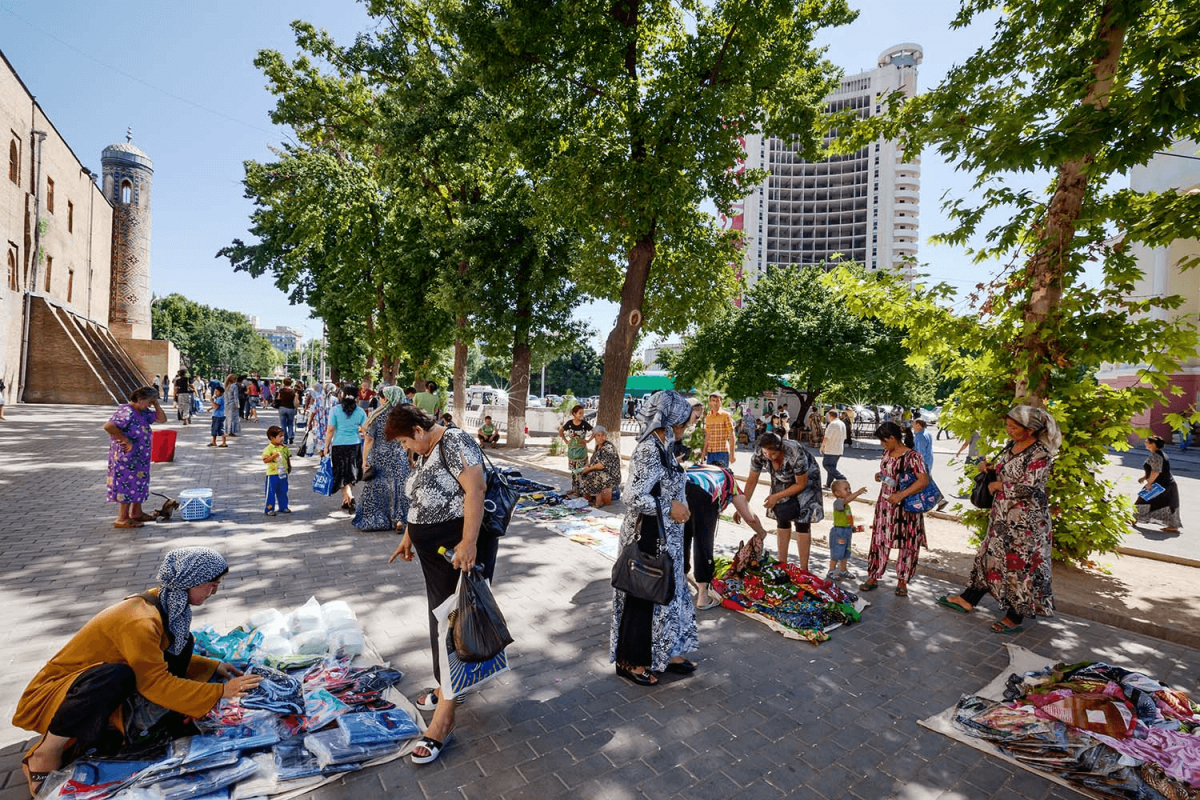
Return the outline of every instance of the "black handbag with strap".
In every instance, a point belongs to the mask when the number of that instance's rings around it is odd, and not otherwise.
[[[990,489],[990,484],[998,479],[995,470],[982,470],[976,475],[970,498],[971,502],[976,508],[989,509],[993,507],[994,501],[993,495]]]
[[[613,587],[632,596],[661,605],[669,604],[675,595],[674,562],[665,545],[666,536],[661,523],[661,505],[656,495],[656,502],[660,512],[659,516],[640,514],[634,538],[619,553],[613,568],[611,583]],[[643,552],[638,545],[646,525],[654,525],[658,532],[658,546],[656,555]]]

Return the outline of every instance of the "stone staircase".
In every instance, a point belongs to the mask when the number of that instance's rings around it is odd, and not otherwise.
[[[134,363],[108,329],[90,320],[81,317],[57,303],[44,297],[33,297],[30,333],[30,351],[24,400],[33,403],[97,404],[124,404],[134,389],[149,385],[150,381]]]

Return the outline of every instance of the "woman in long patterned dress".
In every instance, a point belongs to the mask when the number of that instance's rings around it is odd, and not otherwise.
[[[316,451],[322,458],[327,450],[326,435],[330,410],[337,404],[337,387],[332,383],[327,383],[321,395],[314,403],[313,410],[310,415],[308,424],[313,427],[313,437],[312,450]]]
[[[1145,474],[1138,480],[1148,488],[1156,484],[1163,487],[1163,491],[1148,502],[1139,502],[1134,506],[1137,513],[1136,524],[1144,524],[1151,523],[1161,525],[1164,532],[1178,532],[1181,526],[1180,505],[1178,487],[1171,473],[1170,462],[1163,450],[1166,440],[1156,436],[1151,436],[1145,441],[1149,456],[1143,466]]]
[[[607,429],[601,425],[596,425],[592,434],[597,444],[590,463],[579,474],[580,493],[592,503],[596,508],[600,508],[612,502],[613,489],[621,483],[621,469],[620,458],[613,443],[607,439]]]
[[[876,436],[884,448],[879,471],[874,478],[882,484],[876,505],[868,563],[868,576],[859,588],[865,592],[874,591],[885,570],[893,547],[898,550],[896,563],[897,587],[894,593],[902,598],[908,595],[908,583],[916,572],[920,548],[926,546],[924,515],[904,510],[903,501],[906,497],[918,493],[928,485],[929,477],[920,454],[904,445],[901,427],[893,422],[885,422],[876,429]],[[903,486],[905,476],[912,476],[909,485]]]
[[[1010,440],[993,466],[998,479],[988,485],[994,499],[986,537],[975,558],[969,587],[958,595],[938,598],[939,604],[963,613],[970,613],[986,593],[994,596],[1005,610],[1005,615],[990,626],[997,633],[1017,633],[1023,630],[1021,623],[1028,616],[1052,616],[1053,606],[1051,563],[1052,526],[1046,486],[1054,457],[1061,444],[1061,436],[1056,421],[1047,411],[1021,404],[1010,411],[1006,419],[1006,431]]]
[[[628,545],[639,532],[639,518],[647,518],[640,527],[639,549],[648,553],[658,553],[661,529],[665,536],[665,547],[674,563],[674,595],[670,602],[661,606],[614,589],[609,659],[616,664],[616,674],[640,685],[653,686],[659,681],[653,673],[667,671],[685,674],[695,671],[697,665],[683,656],[699,647],[695,611],[684,575],[684,524],[689,517],[685,494],[686,475],[671,453],[676,439],[696,417],[698,410],[676,391],[661,391],[652,396],[637,413],[642,426],[638,444],[630,460],[627,511],[620,536],[619,549]]]
[[[388,439],[385,430],[390,409],[405,402],[402,388],[388,385],[382,392],[383,403],[372,414],[364,425],[363,463],[365,472],[367,465],[375,467],[375,479],[364,482],[353,523],[358,530],[402,530],[407,517],[409,502],[405,486],[409,473],[409,455],[398,441]]]
[[[227,436],[236,436],[240,435],[241,421],[240,410],[241,390],[236,374],[229,373],[224,384],[225,392],[224,397],[225,403],[227,432]]]
[[[143,513],[141,507],[149,495],[152,432],[150,425],[166,423],[166,416],[158,402],[158,391],[152,387],[141,387],[132,393],[127,404],[122,405],[103,427],[111,438],[108,461],[107,502],[118,503],[118,513],[114,528],[137,528],[154,517]]]

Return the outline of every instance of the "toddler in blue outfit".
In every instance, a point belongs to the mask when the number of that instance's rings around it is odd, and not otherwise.
[[[866,486],[852,493],[849,482],[840,479],[832,482],[831,491],[834,496],[834,525],[829,534],[830,552],[830,570],[826,577],[830,580],[858,578],[855,574],[848,571],[848,557],[850,552],[852,535],[854,530],[854,518],[849,506],[851,502],[866,491]]]

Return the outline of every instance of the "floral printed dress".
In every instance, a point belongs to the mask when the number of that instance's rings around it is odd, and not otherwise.
[[[881,490],[876,504],[872,536],[868,559],[869,579],[877,581],[885,571],[890,551],[894,547],[898,550],[896,569],[897,578],[906,583],[913,577],[917,569],[920,548],[927,546],[923,514],[906,511],[901,503],[894,505],[887,500],[900,484],[902,474],[909,473],[914,477],[927,472],[923,459],[915,450],[908,449],[899,456],[883,455],[880,462]]]
[[[127,453],[115,438],[110,443],[108,462],[107,501],[118,503],[143,503],[149,495],[152,432],[150,426],[156,419],[156,412],[152,409],[140,412],[131,405],[123,404],[109,420],[126,435],[132,444],[132,449]]]
[[[670,658],[696,650],[699,646],[695,610],[684,572],[684,525],[667,517],[673,500],[685,504],[686,475],[683,470],[668,470],[665,465],[670,462],[665,446],[653,435],[638,444],[630,460],[627,503],[627,512],[622,526],[619,547],[623,548],[633,540],[640,514],[658,515],[661,506],[666,537],[667,551],[673,559],[675,596],[669,604],[653,606],[651,629],[651,671],[663,672]],[[610,635],[610,661],[617,662],[619,632],[627,594],[618,590],[613,591],[613,611]],[[661,482],[661,495],[657,498],[651,496],[650,491]],[[633,667],[648,666],[644,664],[628,664]]]
[[[368,463],[376,468],[375,480],[364,482],[353,523],[360,530],[396,530],[397,523],[404,523],[407,519],[409,501],[406,490],[406,484],[409,474],[409,459],[407,451],[396,441],[387,439],[385,432],[388,414],[384,413],[377,416],[371,423],[367,433],[372,439],[372,444],[368,457]]]
[[[976,557],[971,576],[971,588],[988,590],[1003,607],[1010,607],[1022,616],[1053,616],[1051,565],[1052,528],[1046,486],[1053,460],[1047,448],[1039,441],[1018,454],[1012,453],[1012,442],[1007,445],[997,460],[996,470],[998,479],[1004,486],[995,496],[987,536]]]

